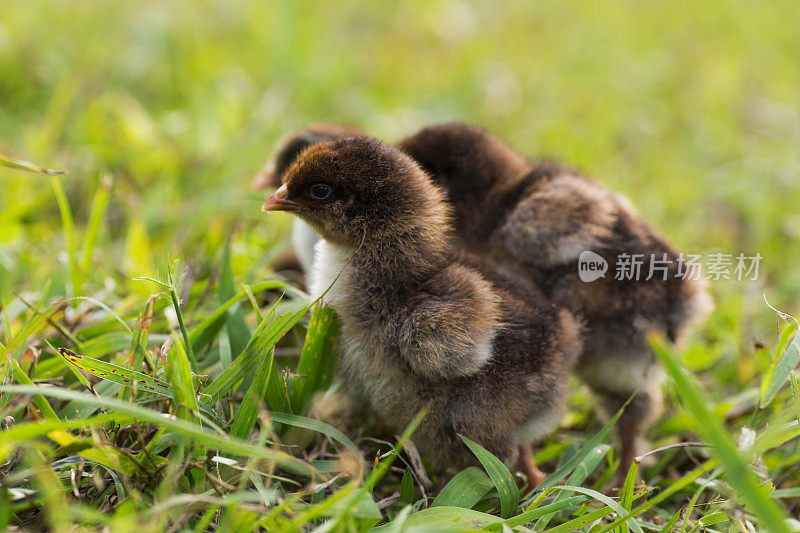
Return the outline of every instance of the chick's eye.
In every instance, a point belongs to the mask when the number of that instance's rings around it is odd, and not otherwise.
[[[331,189],[328,185],[320,183],[310,185],[309,189],[309,193],[312,198],[316,200],[324,200],[329,198],[331,194]]]

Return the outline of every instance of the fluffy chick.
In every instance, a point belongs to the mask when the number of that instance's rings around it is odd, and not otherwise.
[[[633,393],[637,393],[618,423],[622,447],[620,475],[624,476],[638,451],[640,439],[661,411],[663,374],[645,340],[648,332],[655,331],[678,344],[690,325],[702,319],[713,306],[702,282],[679,277],[680,256],[668,242],[636,214],[630,202],[599,183],[556,163],[527,160],[489,132],[466,124],[454,123],[426,128],[396,144],[415,159],[446,192],[454,208],[457,234],[465,246],[542,288],[546,295],[584,320],[584,350],[576,367],[577,373],[599,396],[608,412],[616,412]],[[600,255],[610,265],[605,277],[590,282],[580,281],[578,258],[585,249]],[[640,279],[615,279],[615,267],[623,253],[643,259]],[[654,276],[647,281],[652,264]]]
[[[564,405],[568,372],[580,348],[578,324],[568,311],[558,308],[530,283],[506,276],[454,248],[451,240],[450,210],[441,191],[409,156],[376,140],[363,137],[321,143],[307,149],[286,172],[283,185],[264,204],[263,211],[288,210],[301,218],[321,236],[311,274],[313,294],[320,294],[330,287],[324,299],[335,308],[342,322],[340,372],[346,383],[364,392],[383,422],[400,432],[423,407],[429,410],[414,438],[438,466],[462,468],[476,461],[458,437],[462,434],[478,442],[500,457],[517,461],[533,486],[543,480],[529,453],[518,455],[519,449],[529,452],[528,444],[546,435],[558,421]]]

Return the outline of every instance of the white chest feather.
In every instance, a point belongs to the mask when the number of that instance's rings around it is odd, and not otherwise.
[[[316,243],[321,239],[313,229],[300,219],[295,219],[292,230],[292,243],[296,254],[302,266],[304,272],[310,272],[313,265],[314,251]]]
[[[344,296],[344,288],[347,284],[349,276],[347,270],[348,262],[353,252],[351,248],[334,245],[320,238],[314,247],[314,260],[309,277],[309,287],[311,295],[314,299],[325,293],[323,300],[335,308],[341,303]]]

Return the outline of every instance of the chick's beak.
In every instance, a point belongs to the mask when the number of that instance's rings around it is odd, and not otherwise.
[[[286,184],[284,184],[271,196],[267,198],[262,207],[262,212],[273,211],[295,211],[300,207],[297,203],[287,199],[288,191]]]

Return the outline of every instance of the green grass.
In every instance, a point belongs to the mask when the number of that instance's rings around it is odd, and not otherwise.
[[[3,4],[0,32],[0,419],[0,528],[164,531],[417,530],[660,531],[786,531],[799,526],[785,521],[800,514],[800,387],[793,371],[800,355],[795,323],[764,304],[798,316],[800,292],[800,11],[788,0],[757,5],[729,2],[509,2],[502,6],[453,0],[425,2],[174,2],[52,3],[36,0]],[[319,422],[319,395],[335,400],[343,385],[333,377],[336,319],[274,268],[288,246],[289,217],[260,215],[263,196],[248,185],[280,136],[310,121],[334,121],[359,126],[391,142],[427,123],[452,119],[472,121],[490,128],[527,155],[559,157],[631,197],[645,217],[686,253],[762,254],[759,280],[710,282],[718,309],[678,354],[653,339],[670,379],[665,412],[648,434],[652,448],[665,447],[637,466],[648,487],[628,482],[619,493],[607,490],[618,462],[611,428],[596,417],[586,391],[575,382],[562,428],[537,448],[537,459],[552,476],[533,493],[515,495],[507,467],[472,444],[483,466],[445,475],[429,467],[411,445],[362,418],[341,427]],[[711,447],[669,446],[701,439]],[[323,418],[342,423],[338,409]]]

